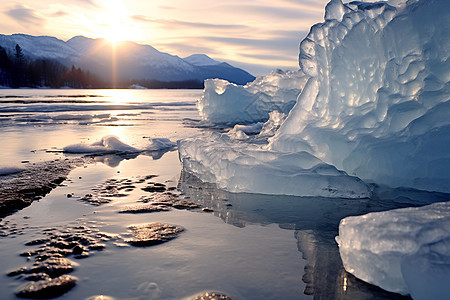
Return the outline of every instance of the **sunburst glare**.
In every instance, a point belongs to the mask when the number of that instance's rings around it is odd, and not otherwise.
[[[140,39],[140,31],[137,25],[132,22],[127,13],[127,9],[121,0],[113,0],[105,3],[106,10],[105,14],[101,16],[99,20],[102,27],[100,35],[115,45],[119,42],[128,40],[135,41]]]

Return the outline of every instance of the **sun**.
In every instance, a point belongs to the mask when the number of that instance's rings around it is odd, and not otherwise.
[[[137,39],[137,37],[135,29],[129,24],[127,24],[123,22],[118,22],[116,23],[105,26],[105,29],[103,35],[104,38],[114,44],[115,44],[122,41],[133,41]]]
[[[140,39],[140,32],[139,28],[130,18],[127,13],[126,7],[124,5],[122,1],[119,0],[107,1],[107,7],[106,11],[99,19],[101,26],[101,31],[100,36],[104,38],[114,44],[123,41],[136,41]]]

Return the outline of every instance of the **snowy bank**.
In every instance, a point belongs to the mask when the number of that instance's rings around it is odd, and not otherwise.
[[[441,202],[417,208],[398,209],[384,212],[370,213],[362,216],[348,217],[341,221],[339,227],[339,235],[336,239],[344,266],[348,272],[365,281],[381,287],[386,290],[403,294],[410,294],[415,299],[450,299],[450,289],[447,285],[450,281],[450,202]]]
[[[224,81],[208,81],[198,107],[203,120],[213,123],[245,124],[268,120],[270,111],[286,112],[295,90],[301,91],[295,104],[267,147],[259,146],[257,152],[252,144],[217,142],[217,146],[202,138],[180,144],[181,159],[188,155],[189,164],[183,164],[186,171],[195,173],[201,169],[209,175],[199,176],[220,182],[233,179],[235,175],[247,173],[253,183],[245,188],[257,193],[266,180],[255,173],[266,166],[264,159],[244,159],[223,160],[220,169],[209,158],[215,147],[218,153],[235,153],[236,148],[243,157],[252,157],[256,151],[260,158],[264,155],[284,157],[306,152],[313,162],[317,160],[365,180],[396,187],[402,186],[450,193],[450,99],[449,21],[450,2],[445,0],[403,0],[371,3],[355,2],[344,4],[339,0],[332,0],[326,7],[325,22],[314,25],[300,46],[299,63],[302,70],[296,73],[273,73],[244,86],[237,86]],[[239,141],[246,140],[245,131],[235,131],[234,138]],[[292,195],[291,185],[285,184],[284,193]],[[234,188],[221,182],[223,188]],[[286,175],[294,172],[287,168]],[[306,172],[304,168],[299,168],[302,174]]]

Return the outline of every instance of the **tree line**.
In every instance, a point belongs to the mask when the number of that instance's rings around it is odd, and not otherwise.
[[[155,80],[127,80],[115,83],[108,82],[101,79],[96,75],[88,71],[77,68],[74,65],[70,68],[55,60],[49,59],[30,59],[25,56],[19,44],[17,44],[12,52],[8,52],[4,47],[0,46],[0,86],[13,88],[28,87],[36,88],[40,87],[59,88],[63,87],[78,88],[127,88],[134,84],[137,84],[143,87],[152,89],[169,88],[175,89],[188,88],[203,88],[203,82],[197,80],[175,81],[168,82]]]

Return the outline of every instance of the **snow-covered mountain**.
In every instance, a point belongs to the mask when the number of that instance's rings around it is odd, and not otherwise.
[[[200,66],[208,66],[220,64],[221,62],[215,60],[211,58],[204,54],[194,54],[184,58],[184,60],[193,65]]]
[[[114,50],[110,43],[103,39],[93,39],[80,36],[76,36],[65,42],[54,37],[44,36],[33,36],[21,34],[5,35],[0,35],[0,45],[11,52],[18,43],[22,49],[25,56],[32,59],[44,58],[56,60],[69,67],[73,65],[88,70],[106,80],[111,80],[113,75],[120,80],[130,80],[153,79],[163,81],[204,80],[210,78],[221,78],[239,84],[244,84],[255,79],[254,76],[243,70],[222,62],[216,61],[203,54],[195,54],[183,59],[177,56],[161,52],[151,46],[138,44],[134,42],[120,42]]]

